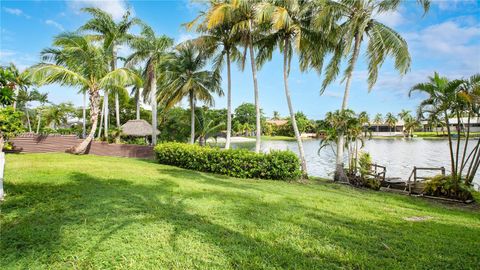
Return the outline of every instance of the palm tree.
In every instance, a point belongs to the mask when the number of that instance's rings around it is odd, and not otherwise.
[[[43,94],[38,91],[37,89],[34,89],[30,91],[26,88],[22,88],[17,91],[18,93],[16,97],[17,106],[24,109],[27,120],[27,126],[30,133],[32,132],[32,130],[29,112],[29,103],[33,101],[37,101],[41,103],[45,103],[47,98],[47,94]]]
[[[383,124],[384,122],[383,117],[381,113],[377,113],[374,118],[373,122],[377,127],[376,131],[379,132],[379,125]]]
[[[373,17],[376,15],[397,10],[403,1],[381,0],[376,1],[370,0],[341,0],[337,1],[331,0],[326,0],[322,6],[320,11],[315,14],[313,25],[319,29],[334,29],[337,36],[337,44],[334,50],[333,56],[327,68],[325,78],[322,84],[322,91],[335,80],[339,72],[341,61],[344,56],[349,58],[347,67],[344,74],[345,88],[341,110],[347,109],[350,89],[353,73],[356,64],[361,50],[362,41],[368,41],[366,52],[368,63],[368,81],[369,91],[374,85],[378,76],[378,71],[388,56],[392,56],[395,61],[394,67],[400,74],[404,74],[409,70],[411,61],[406,41],[394,30],[378,21]],[[339,143],[337,149],[335,180],[345,181],[346,177],[343,171],[343,134],[339,134]],[[430,0],[416,0],[422,5],[425,12],[429,10]]]
[[[288,79],[294,49],[301,52],[311,41],[312,36],[309,27],[311,11],[311,6],[304,1],[298,0],[292,1],[281,1],[263,2],[257,5],[257,19],[260,25],[267,24],[266,28],[270,30],[259,40],[258,45],[260,47],[257,59],[259,65],[272,58],[272,52],[277,45],[283,55],[283,70],[284,88],[291,119],[292,125],[299,149],[303,177],[307,177],[307,171],[305,155],[302,141],[295,116],[295,112],[291,100]],[[317,44],[318,54],[323,55],[321,48],[323,46],[321,39],[314,39]],[[301,58],[305,55],[301,54]]]
[[[396,127],[396,124],[398,120],[392,113],[387,113],[385,119],[385,123],[389,126],[390,130],[390,135],[392,131],[393,130],[391,129]]]
[[[246,58],[247,50],[248,50],[250,60],[254,89],[254,94],[256,113],[256,139],[255,152],[260,152],[261,142],[261,115],[259,99],[259,93],[257,77],[257,66],[255,59],[254,45],[259,31],[260,30],[257,24],[255,24],[256,0],[228,0],[224,1],[214,2],[214,3],[208,13],[208,21],[207,26],[209,29],[219,27],[220,25],[233,24],[232,29],[235,35],[239,35],[239,44],[244,45],[245,50],[241,59],[241,67],[243,71]]]
[[[173,40],[165,35],[159,37],[155,36],[153,29],[145,25],[142,30],[142,36],[131,41],[131,47],[136,51],[126,59],[126,66],[129,67],[133,66],[143,61],[146,61],[146,65],[144,73],[145,75],[143,79],[144,81],[143,87],[144,97],[150,96],[150,102],[152,109],[152,144],[155,145],[157,141],[157,135],[156,133],[158,124],[157,117],[157,83],[159,67],[165,60],[167,56],[167,50],[173,45]]]
[[[370,118],[367,112],[365,110],[358,115],[358,119],[361,126],[364,131],[365,138],[366,136],[367,138],[367,133],[369,129],[370,125]]]
[[[63,85],[77,87],[81,89],[88,89],[90,105],[90,121],[92,126],[88,136],[81,142],[72,148],[71,151],[78,154],[83,153],[94,137],[97,126],[99,109],[99,93],[101,89],[117,87],[124,87],[129,85],[138,84],[138,79],[136,75],[126,68],[118,68],[109,72],[107,61],[108,58],[103,49],[95,45],[90,38],[71,33],[64,33],[55,38],[53,44],[57,48],[50,48],[42,51],[43,60],[54,62],[53,63],[43,62],[32,67],[28,70],[29,76],[33,81],[40,85],[56,83]]]
[[[136,120],[140,120],[140,105],[141,101],[142,91],[143,90],[141,86],[134,86],[131,91],[131,94],[133,94],[135,98],[136,108]],[[132,71],[140,78],[146,77],[144,76],[144,71],[140,68],[136,67],[138,68],[131,68]],[[140,85],[143,85],[143,80],[142,80]]]
[[[69,102],[70,103],[61,103],[57,105],[53,104],[49,106],[44,109],[44,116],[46,125],[51,127],[51,128],[55,130],[56,129],[60,126],[63,126],[67,124],[68,118],[74,114],[75,110],[73,104]]]
[[[274,111],[273,114],[273,118],[271,119],[278,120],[280,119],[280,113],[278,111]]]
[[[225,149],[229,149],[231,141],[232,121],[232,100],[231,96],[232,92],[231,73],[231,61],[241,58],[241,52],[238,50],[237,45],[241,37],[238,33],[234,31],[234,23],[230,20],[226,20],[214,26],[208,24],[211,14],[215,9],[215,4],[212,4],[207,12],[203,13],[193,21],[185,25],[190,29],[198,23],[196,27],[196,31],[202,33],[202,36],[190,41],[204,50],[209,57],[213,59],[214,67],[220,71],[225,63],[227,67],[227,123],[226,127],[227,129]]]
[[[83,25],[79,30],[82,31],[91,31],[99,34],[92,37],[103,40],[103,45],[105,52],[109,55],[111,71],[116,70],[117,60],[117,54],[116,47],[127,42],[134,37],[127,32],[135,25],[144,25],[139,19],[135,18],[129,19],[130,11],[128,10],[123,16],[120,22],[116,23],[110,14],[98,8],[88,7],[81,10],[88,13],[93,17]],[[120,127],[120,115],[118,90],[122,89],[104,89],[107,91],[104,97],[106,111],[105,116],[105,137],[108,138],[108,90],[114,90],[115,98],[115,104],[116,124],[117,128]]]
[[[410,115],[410,111],[408,110],[402,109],[400,113],[398,113],[398,116],[401,120],[406,121],[406,119],[411,118],[413,117]]]
[[[221,96],[223,92],[221,88],[221,79],[220,75],[217,71],[210,71],[204,70],[207,64],[208,57],[201,53],[200,49],[189,42],[177,46],[175,53],[174,51],[173,59],[165,64],[164,69],[167,71],[162,74],[162,91],[159,96],[159,101],[168,109],[180,102],[184,97],[188,97],[191,113],[191,131],[190,142],[192,145],[195,141],[195,102],[198,100],[202,101],[208,106],[214,105],[214,100],[213,93],[217,94]]]
[[[200,109],[201,110],[197,110],[196,121],[197,123],[196,127],[197,131],[196,131],[198,139],[200,146],[205,146],[207,140],[210,135],[217,133],[222,129],[220,128],[224,128],[224,123],[222,122],[216,124],[214,120],[212,119],[208,119],[204,110]]]

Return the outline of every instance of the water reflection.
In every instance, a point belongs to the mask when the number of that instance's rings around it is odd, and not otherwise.
[[[417,138],[413,139],[377,139],[367,140],[363,149],[371,154],[373,161],[387,167],[387,177],[399,177],[403,179],[407,179],[411,172],[414,166],[421,167],[438,167],[445,166],[448,173],[450,161],[447,140],[431,140]],[[318,153],[320,140],[308,140],[304,142],[305,152],[309,174],[315,176],[331,178],[333,174],[335,160],[335,156],[332,150],[327,147]],[[296,141],[262,141],[262,151],[268,151],[272,149],[279,150],[290,150],[299,153]],[[232,146],[238,148],[254,149],[256,143],[237,143]],[[480,172],[477,172],[474,182],[480,185]],[[426,173],[422,176],[434,175],[435,173]],[[473,149],[473,143],[470,143],[468,148]]]

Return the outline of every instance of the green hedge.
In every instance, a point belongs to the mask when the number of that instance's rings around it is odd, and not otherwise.
[[[242,178],[255,178],[281,180],[291,180],[298,179],[300,175],[300,163],[298,158],[293,152],[287,151],[273,151],[267,154],[259,154],[243,149],[235,149],[225,150],[206,146],[206,147],[181,143],[160,143],[155,148],[156,156],[159,163],[164,164],[177,166],[182,168],[225,175]]]

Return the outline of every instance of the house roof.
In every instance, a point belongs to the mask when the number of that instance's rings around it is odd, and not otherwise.
[[[280,126],[284,125],[288,123],[288,120],[278,119],[274,120],[276,119],[269,119],[271,120],[266,120],[266,123],[272,124],[276,126]]]
[[[123,134],[127,135],[128,136],[135,136],[139,137],[150,136],[152,133],[152,125],[146,121],[141,119],[139,120],[130,120],[128,121],[123,125],[121,127]],[[156,131],[157,136],[160,132],[161,131],[156,130]]]

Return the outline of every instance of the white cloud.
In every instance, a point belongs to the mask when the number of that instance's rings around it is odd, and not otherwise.
[[[23,16],[28,19],[32,17],[24,13],[21,9],[15,8],[4,8],[5,12],[6,12],[13,15],[19,16]]]
[[[480,44],[478,41],[480,37],[480,27],[478,24],[471,26],[461,26],[458,22],[452,21],[447,21],[442,23],[430,26],[418,32],[410,33],[406,33],[404,36],[412,49],[414,57],[424,58],[442,61],[443,65],[451,65],[452,68],[471,70],[473,72],[478,72],[480,69]]]
[[[438,6],[440,10],[448,10],[455,9],[463,5],[463,6],[467,5],[472,6],[477,6],[477,0],[433,0],[432,3],[437,5]]]
[[[0,58],[5,58],[10,57],[16,54],[14,51],[6,50],[0,50]]]
[[[193,39],[197,37],[197,35],[192,33],[180,33],[178,37],[177,39],[176,37],[175,44],[178,44],[184,42],[188,40]]]
[[[117,20],[121,19],[126,12],[128,8],[127,1],[125,0],[72,0],[68,2],[69,7],[77,13],[79,13],[81,8],[88,7],[95,7],[100,9],[111,14],[114,19]],[[133,7],[129,10],[133,13]]]
[[[61,31],[64,31],[64,27],[59,23],[55,21],[48,19],[50,20],[46,20],[45,23],[48,25],[54,26],[56,28]]]
[[[374,17],[379,21],[385,24],[390,27],[395,27],[404,23],[405,22],[405,18],[402,14],[402,10],[400,9],[401,10],[396,10],[394,11],[377,14]]]

